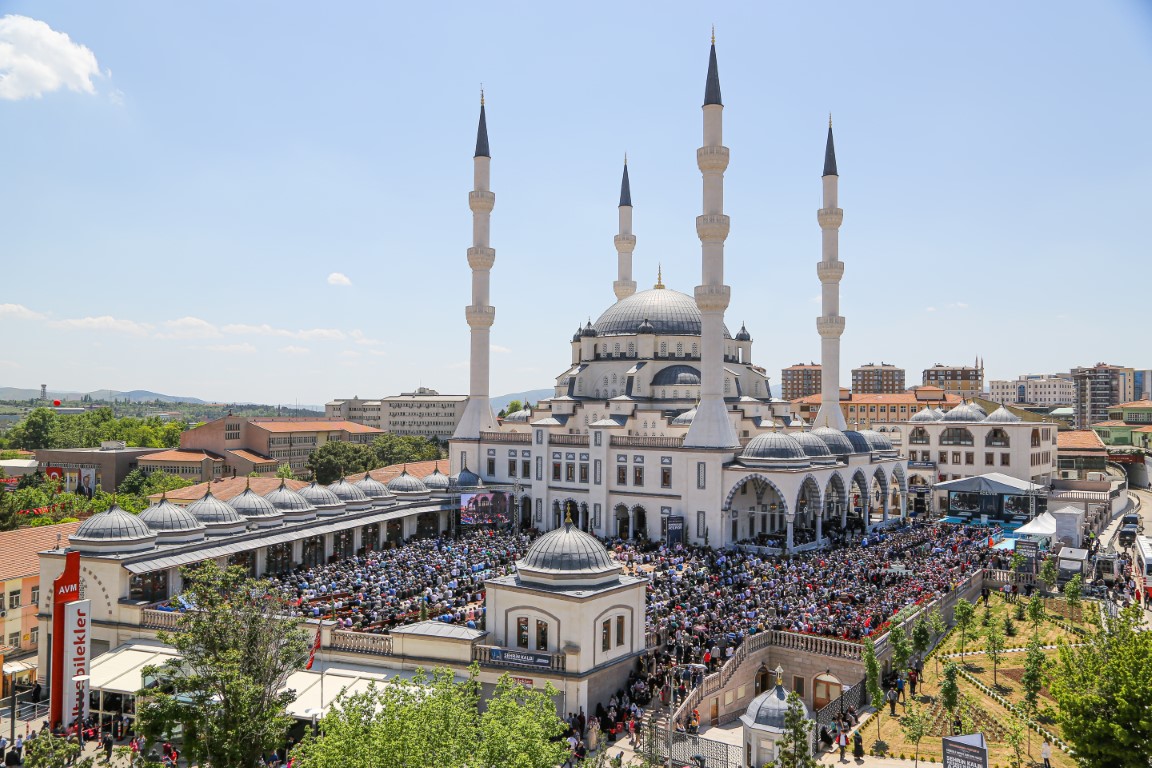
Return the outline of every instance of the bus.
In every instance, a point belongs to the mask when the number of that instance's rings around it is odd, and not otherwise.
[[[1137,536],[1133,566],[1133,574],[1137,585],[1137,589],[1146,607],[1152,602],[1152,538],[1145,536]]]

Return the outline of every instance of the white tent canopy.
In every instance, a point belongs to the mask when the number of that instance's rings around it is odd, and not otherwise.
[[[1044,512],[1025,524],[1019,527],[1016,531],[1017,534],[1042,537],[1050,537],[1056,535],[1057,525],[1056,519],[1049,512]]]
[[[993,472],[981,475],[937,483],[933,487],[938,491],[966,492],[973,493],[1014,495],[1045,492],[1046,486],[1019,479],[1002,473]]]

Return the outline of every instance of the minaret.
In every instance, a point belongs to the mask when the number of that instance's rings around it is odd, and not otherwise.
[[[822,231],[822,258],[816,267],[822,290],[822,314],[817,320],[817,328],[821,338],[821,406],[813,423],[814,427],[829,427],[842,430],[847,428],[840,402],[839,381],[840,351],[840,338],[844,331],[845,321],[839,314],[839,284],[844,272],[844,264],[838,260],[838,231],[843,219],[843,211],[838,207],[838,177],[830,115],[823,174],[823,206],[818,212],[818,221]]]
[[[495,308],[489,305],[490,271],[495,259],[495,250],[489,247],[490,225],[490,214],[494,206],[495,195],[489,190],[490,178],[490,155],[483,92],[481,92],[481,106],[474,159],[474,188],[469,194],[469,206],[473,214],[473,245],[467,250],[468,262],[472,270],[472,303],[466,307],[466,319],[471,331],[469,399],[452,439],[479,439],[481,431],[495,430],[496,421],[489,402],[489,380],[490,328],[494,322]]]
[[[618,254],[618,278],[612,286],[618,302],[636,293],[636,283],[632,278],[632,254],[635,247],[636,239],[632,232],[632,206],[627,161],[627,156],[625,155],[619,206],[619,233],[613,238]]]
[[[697,162],[703,178],[703,214],[696,219],[698,236],[702,245],[702,284],[695,288],[695,300],[701,312],[701,394],[696,415],[683,442],[685,446],[711,448],[733,448],[739,445],[735,430],[731,423],[723,397],[724,359],[723,314],[730,301],[730,287],[724,284],[724,242],[729,232],[729,217],[723,214],[723,175],[729,161],[729,149],[722,144],[722,105],[714,37],[713,33],[709,60],[703,109],[703,146],[697,150]]]

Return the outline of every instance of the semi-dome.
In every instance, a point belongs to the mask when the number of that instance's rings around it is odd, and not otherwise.
[[[842,455],[855,453],[853,445],[846,436],[844,432],[828,427],[819,427],[812,430],[809,434],[816,436],[824,442],[832,454],[837,455]]]
[[[1008,410],[1002,405],[990,414],[984,419],[984,423],[1018,423],[1022,421],[1020,417]]]
[[[700,385],[701,375],[699,369],[689,365],[677,364],[665,367],[656,373],[652,381],[652,386],[675,386]]]
[[[576,343],[580,342],[582,334],[582,328],[578,325],[577,329],[572,338],[572,342]]]
[[[318,514],[324,516],[342,515],[345,510],[345,504],[338,496],[326,487],[314,481],[296,492],[303,497],[316,508]]]
[[[437,465],[432,473],[424,477],[422,481],[428,490],[433,491],[447,491],[450,485],[450,480],[448,476],[440,472]]]
[[[595,332],[599,335],[639,334],[641,325],[646,322],[652,327],[654,333],[669,335],[701,335],[701,314],[693,296],[665,288],[655,288],[633,294],[610,307],[600,316],[594,325]],[[725,326],[724,338],[732,338]]]
[[[231,499],[229,503],[240,515],[259,528],[274,527],[283,523],[284,514],[265,498],[253,491],[249,486],[241,493]]]
[[[869,429],[858,431],[859,435],[865,438],[872,451],[879,451],[892,450],[893,448],[890,438],[885,434]]]
[[[828,458],[833,455],[827,444],[819,437],[809,432],[796,432],[789,434],[802,448],[807,456],[811,458]]]
[[[162,496],[161,500],[147,508],[138,515],[138,519],[146,524],[150,530],[156,533],[159,541],[170,542],[180,541],[181,542],[202,539],[206,534],[206,527],[184,507],[174,504]]]
[[[458,488],[474,488],[480,485],[481,479],[478,475],[467,468],[464,468],[458,473],[449,477],[450,484]]]
[[[388,484],[388,490],[395,494],[416,494],[427,493],[429,489],[421,480],[408,474],[406,470],[398,476],[392,479]]]
[[[597,330],[593,327],[590,320],[589,320],[588,324],[581,330],[581,337],[596,337],[598,334]]]
[[[671,420],[671,425],[676,426],[690,426],[698,410],[695,408],[682,412]]]
[[[614,580],[619,576],[620,565],[610,557],[605,547],[598,539],[574,526],[569,518],[564,525],[541,536],[535,541],[521,560],[517,562],[518,575],[522,582],[552,584],[558,586],[591,586]]]
[[[982,421],[987,415],[971,403],[961,403],[944,414],[942,421],[947,422],[975,422]]]
[[[842,433],[852,446],[854,453],[871,453],[873,448],[869,440],[858,431],[846,430]]]
[[[807,459],[807,453],[798,441],[793,437],[785,433],[773,431],[761,434],[753,438],[744,449],[740,457],[742,461],[748,459],[795,460],[803,460]]]
[[[286,480],[282,479],[281,485],[264,496],[273,506],[284,514],[285,518],[292,522],[298,522],[314,519],[317,509],[310,501],[300,494],[287,487]]]
[[[935,411],[927,406],[924,406],[921,410],[912,416],[909,420],[910,423],[921,423],[934,422],[939,420],[940,416],[937,411]]]
[[[191,503],[187,510],[206,526],[208,535],[221,535],[239,532],[245,530],[247,524],[245,519],[228,503],[215,497],[209,488],[203,497]]]
[[[138,516],[128,512],[114,504],[107,511],[93,515],[83,522],[74,533],[69,536],[69,546],[82,552],[132,552],[151,548],[158,537]]]
[[[391,499],[392,495],[388,490],[385,484],[374,478],[368,473],[364,478],[353,484],[355,488],[359,489],[363,494],[373,500],[384,500]]]

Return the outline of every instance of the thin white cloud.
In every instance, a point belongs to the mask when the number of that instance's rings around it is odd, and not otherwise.
[[[354,350],[345,350],[339,353],[341,357],[351,359],[355,359],[361,357],[361,352]]]
[[[351,331],[350,335],[356,344],[366,346],[375,346],[382,345],[384,341],[377,339],[368,337],[359,329]]]
[[[23,367],[22,365],[14,361],[0,359],[0,368],[9,368],[18,369]]]
[[[926,312],[934,312],[936,311],[936,307],[932,306],[930,306],[925,309]]]
[[[948,308],[953,309],[964,309],[968,308],[968,304],[964,302],[953,302],[948,305]]]
[[[100,316],[66,319],[49,322],[51,327],[69,330],[101,331],[122,333],[140,336],[149,334],[152,330],[152,325],[122,318],[117,318],[107,315]]]
[[[346,338],[346,334],[342,331],[338,329],[324,328],[317,328],[313,329],[307,329],[298,331],[292,334],[296,338],[303,340],[342,340]]]
[[[279,348],[279,351],[286,354],[295,355],[304,355],[308,354],[312,351],[308,348],[295,345],[291,345]]]
[[[62,89],[91,94],[95,93],[93,78],[101,76],[95,55],[87,47],[73,42],[67,34],[53,30],[46,22],[19,15],[0,16],[0,100],[18,100],[36,98]]]
[[[219,328],[207,321],[197,317],[187,316],[174,320],[166,321],[163,325],[167,330],[157,335],[167,338],[216,338],[222,335]]]
[[[322,328],[294,331],[265,324],[234,324],[222,325],[221,330],[228,335],[271,336],[304,340],[342,340],[346,338],[346,334],[338,329],[328,329]]]
[[[15,304],[8,303],[4,304],[0,304],[0,316],[6,316],[18,319],[33,320],[43,319],[45,315],[41,313],[34,311],[21,304]]]
[[[340,272],[331,272],[327,278],[327,284],[335,286],[351,286],[352,282],[346,275]]]
[[[500,345],[494,344],[490,344],[490,351],[498,353],[510,353],[512,350],[509,348]]]

